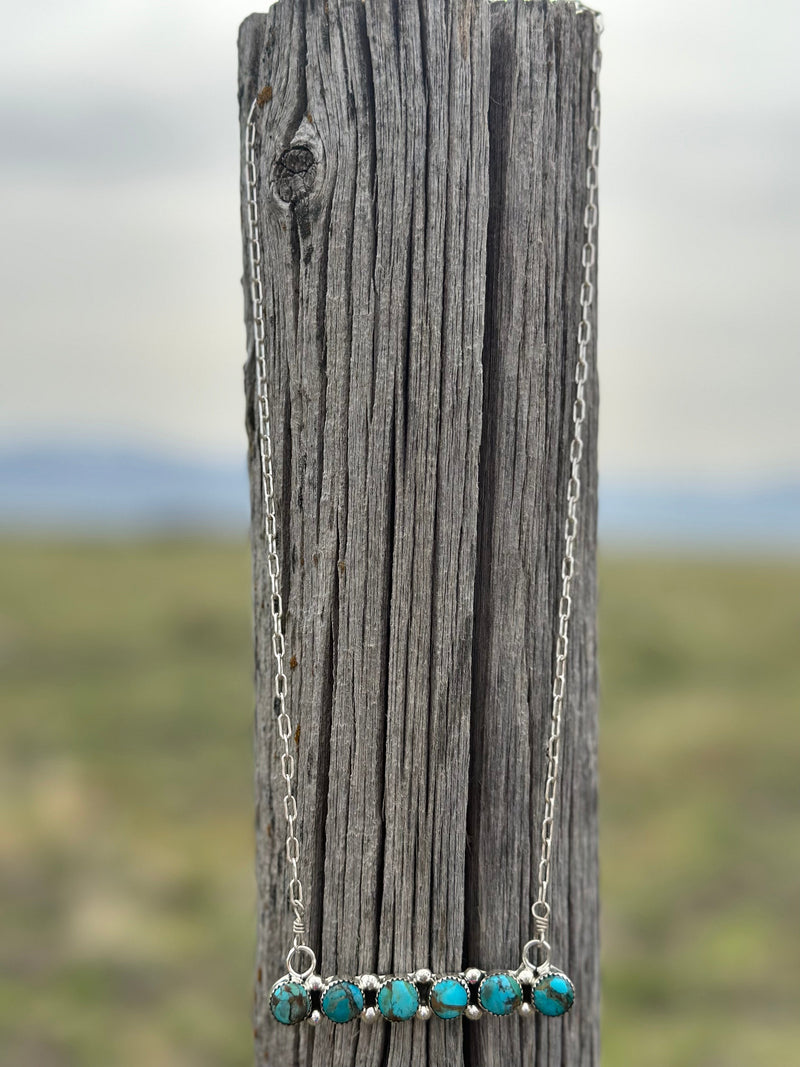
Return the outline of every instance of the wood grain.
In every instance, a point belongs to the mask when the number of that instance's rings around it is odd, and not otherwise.
[[[567,3],[469,0],[280,0],[266,14],[251,16],[240,28],[241,123],[259,92],[260,176],[268,352],[291,711],[298,733],[298,806],[310,934],[325,974],[516,966],[528,936],[538,851],[576,347],[592,23]],[[580,1001],[565,1021],[500,1020],[282,1028],[268,1016],[268,987],[282,973],[291,926],[285,895],[282,794],[278,782],[267,577],[255,449],[252,338],[248,325],[247,407],[252,487],[256,670],[256,779],[259,911],[255,1016],[257,1062],[286,1067],[437,1067],[521,1064],[594,1066],[598,1063],[596,813],[595,501],[596,381],[591,379],[587,454],[554,876],[554,957],[575,979]]]

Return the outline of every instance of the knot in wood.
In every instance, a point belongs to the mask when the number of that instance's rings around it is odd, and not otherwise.
[[[297,145],[285,150],[276,161],[274,168],[274,186],[277,197],[283,202],[296,205],[310,196],[315,185],[317,173],[317,161],[311,149],[305,145]]]

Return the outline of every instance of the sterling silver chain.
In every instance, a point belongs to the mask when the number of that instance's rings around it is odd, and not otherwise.
[[[306,933],[304,893],[299,870],[300,848],[296,830],[298,810],[294,790],[295,758],[289,747],[293,733],[291,718],[286,708],[287,678],[284,669],[285,646],[283,628],[283,608],[280,590],[280,563],[278,553],[270,414],[266,385],[267,379],[261,245],[257,193],[256,122],[257,97],[251,106],[246,127],[246,199],[251,307],[255,350],[256,385],[260,471],[268,570],[271,588],[272,644],[276,665],[274,680],[274,698],[277,711],[277,727],[283,750],[281,754],[281,773],[285,786],[283,803],[286,826],[286,856],[289,870],[288,895],[293,915],[293,942],[286,962],[294,972],[294,961],[304,956],[315,965],[314,953],[305,945]]]
[[[600,14],[578,4],[578,10],[592,12],[595,26],[595,45],[591,59],[590,126],[587,140],[586,201],[584,213],[584,243],[582,251],[583,278],[580,293],[581,316],[577,338],[578,353],[575,374],[576,393],[572,411],[572,438],[569,451],[570,473],[567,488],[567,514],[563,533],[564,547],[561,568],[561,584],[549,737],[547,747],[547,776],[545,785],[537,898],[531,908],[538,937],[545,946],[550,914],[549,893],[551,857],[559,770],[561,727],[566,681],[570,621],[572,612],[572,585],[575,569],[575,548],[578,532],[578,504],[581,494],[581,463],[584,449],[583,428],[586,416],[585,390],[588,374],[588,351],[591,338],[591,319],[594,296],[593,274],[596,261],[597,198],[600,119],[600,97],[598,81],[602,55],[599,42],[603,27]]]
[[[546,750],[547,764],[536,899],[531,908],[536,935],[523,949],[523,965],[533,970],[544,965],[528,958],[534,947],[546,966],[550,956],[547,938],[551,910],[549,900],[552,846],[560,765],[560,746],[567,671],[576,543],[578,535],[578,504],[581,497],[581,464],[584,450],[583,431],[586,415],[586,386],[589,369],[588,358],[592,332],[591,321],[595,290],[593,280],[596,257],[597,204],[600,101],[598,79],[601,63],[600,37],[603,28],[601,14],[577,2],[576,11],[589,13],[594,20],[595,44],[591,60],[590,125],[587,142],[586,199],[583,222],[581,313],[576,342],[575,398],[572,408],[572,437],[569,451],[570,471],[567,487],[567,513],[564,526],[560,592],[549,737]],[[317,958],[306,942],[306,912],[300,870],[300,847],[297,832],[298,811],[294,789],[296,762],[291,749],[293,726],[286,705],[287,678],[284,669],[285,649],[277,533],[270,412],[266,386],[267,375],[262,260],[257,192],[256,114],[261,103],[258,97],[252,103],[246,122],[245,172],[249,281],[255,356],[260,474],[268,568],[271,590],[272,646],[275,660],[274,693],[278,732],[282,744],[281,773],[285,788],[283,803],[286,826],[286,857],[288,865],[288,897],[293,916],[293,941],[286,960],[290,974],[303,980],[313,973]]]

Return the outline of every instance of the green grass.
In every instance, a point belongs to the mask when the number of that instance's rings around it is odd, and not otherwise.
[[[774,563],[634,560],[606,560],[601,570],[601,855],[604,920],[604,1064],[608,1067],[636,1063],[638,1067],[787,1067],[800,1062],[800,942],[797,935],[800,882],[800,719],[797,714],[800,689],[800,566]]]
[[[251,1063],[250,1018],[255,896],[252,872],[250,578],[246,545],[181,543],[25,545],[6,541],[0,559],[0,898],[0,1063],[14,1067],[226,1067]],[[601,742],[604,1020],[604,1067],[791,1067],[800,1060],[800,963],[797,910],[800,881],[800,719],[797,714],[800,685],[800,564],[607,558],[601,569],[602,738]]]
[[[0,974],[0,1062],[18,1067],[124,1067],[146,1063],[150,1067],[231,1067],[251,1062],[250,1018],[254,904],[251,801],[251,673],[248,558],[246,546],[174,544],[3,547],[0,575],[0,652],[3,662],[4,713],[0,727],[0,864],[4,902]]]

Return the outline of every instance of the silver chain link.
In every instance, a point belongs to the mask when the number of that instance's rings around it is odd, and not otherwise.
[[[296,831],[298,814],[294,788],[296,760],[291,748],[293,733],[291,718],[286,708],[287,679],[284,669],[283,609],[280,588],[280,561],[278,555],[270,413],[266,384],[267,377],[265,335],[266,325],[263,294],[262,257],[257,196],[256,114],[258,97],[251,106],[246,125],[246,148],[245,175],[251,306],[255,352],[256,392],[258,407],[258,432],[261,484],[268,569],[271,588],[272,646],[276,664],[274,680],[274,705],[277,711],[277,728],[283,747],[281,758],[281,775],[285,784],[283,806],[286,825],[286,856],[289,867],[288,898],[294,915],[292,947],[286,960],[291,972],[296,973],[293,962],[302,952],[313,958],[313,952],[305,945],[306,933],[304,894],[299,872],[300,846]]]
[[[577,2],[575,10],[593,15],[596,39],[591,66],[591,123],[588,136],[587,201],[584,214],[583,277],[580,293],[581,317],[577,336],[578,354],[575,376],[576,393],[572,411],[573,435],[569,451],[570,473],[567,489],[567,516],[565,524],[550,734],[547,747],[547,775],[545,787],[537,897],[532,909],[538,937],[545,946],[551,908],[548,901],[552,844],[559,770],[560,744],[572,604],[571,589],[575,566],[575,547],[578,531],[577,507],[581,493],[580,467],[583,454],[583,427],[586,416],[585,390],[588,373],[588,350],[591,339],[591,312],[594,298],[593,271],[596,259],[597,191],[600,109],[598,78],[601,62],[599,39],[603,27],[600,14]],[[245,176],[251,307],[254,338],[261,484],[268,567],[271,586],[272,645],[276,663],[274,686],[278,732],[283,745],[280,771],[286,787],[283,804],[286,826],[286,856],[289,867],[288,898],[294,916],[292,945],[286,960],[292,975],[310,973],[316,959],[307,944],[303,887],[299,873],[300,848],[297,833],[297,806],[294,794],[295,757],[291,750],[292,724],[285,704],[287,680],[283,665],[285,652],[276,519],[269,403],[266,390],[267,379],[261,245],[257,196],[256,113],[260,101],[254,99],[247,118]],[[302,954],[311,965],[299,972],[293,963]]]
[[[574,379],[576,389],[572,412],[572,438],[569,451],[570,473],[567,489],[567,513],[563,534],[564,549],[561,566],[561,581],[549,737],[547,747],[547,774],[544,792],[544,810],[541,828],[541,853],[538,868],[537,898],[531,909],[538,938],[545,944],[549,926],[550,911],[549,896],[553,834],[560,765],[560,747],[572,607],[572,583],[575,571],[575,546],[578,534],[578,504],[581,494],[580,468],[584,450],[583,429],[586,416],[585,390],[588,374],[588,351],[591,339],[591,315],[594,297],[593,273],[596,260],[597,196],[600,114],[599,74],[602,55],[599,42],[603,27],[601,14],[577,2],[576,11],[590,13],[594,19],[595,41],[591,64],[590,125],[587,141],[586,200],[584,215],[584,242],[582,250],[583,279],[580,291],[581,318],[577,337],[578,355]]]

